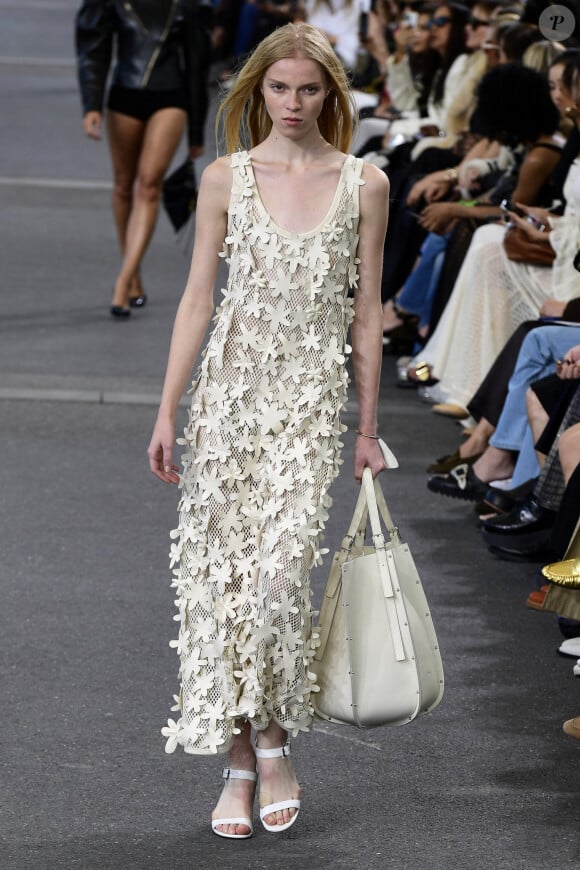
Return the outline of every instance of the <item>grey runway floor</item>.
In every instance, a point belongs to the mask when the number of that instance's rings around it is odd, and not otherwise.
[[[107,306],[118,260],[110,214],[106,147],[82,139],[71,44],[73,0],[0,0],[0,113],[6,122],[0,142],[0,236],[2,243],[0,342],[0,406],[2,461],[0,465],[0,664],[2,689],[0,759],[0,870],[195,870],[311,867],[404,870],[561,870],[579,867],[580,747],[561,733],[562,720],[580,713],[580,682],[572,676],[572,662],[555,655],[561,639],[554,617],[525,609],[526,594],[537,585],[538,565],[500,562],[483,547],[471,507],[431,495],[425,487],[425,464],[458,445],[459,427],[435,415],[411,392],[395,388],[394,358],[385,357],[380,406],[380,427],[402,466],[384,477],[384,489],[397,522],[419,565],[439,636],[446,672],[446,694],[439,710],[408,726],[364,731],[322,724],[292,745],[303,790],[303,810],[297,825],[279,839],[259,829],[252,840],[236,844],[212,836],[208,818],[220,788],[221,760],[164,754],[161,733],[177,687],[177,658],[167,643],[177,634],[168,564],[169,530],[175,526],[176,491],[153,480],[147,469],[145,452],[154,417],[174,312],[188,268],[162,215],[143,273],[152,303],[125,325],[109,321]],[[357,489],[350,476],[355,418],[349,403],[343,472],[333,488],[334,507],[325,545],[333,551],[347,526]],[[320,603],[325,568],[313,574],[314,603]]]

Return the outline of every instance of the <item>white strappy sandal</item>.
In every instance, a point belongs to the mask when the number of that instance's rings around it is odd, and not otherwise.
[[[264,806],[260,808],[260,817],[263,826],[267,831],[277,833],[284,831],[291,827],[297,819],[301,804],[299,799],[290,799]],[[257,758],[265,758],[290,757],[290,743],[288,742],[281,747],[270,749],[261,749],[255,746],[255,753]],[[289,821],[281,825],[276,824],[272,825],[268,824],[264,821],[265,817],[280,810],[290,809],[295,807],[296,811]]]
[[[221,837],[233,839],[245,839],[251,837],[253,833],[253,826],[252,819],[245,817],[236,817],[234,818],[224,818],[212,819],[212,829],[215,834]],[[256,772],[229,768],[224,768],[223,773],[224,780],[235,779],[241,779],[256,782],[258,777]],[[233,834],[218,830],[218,826],[223,826],[226,825],[243,825],[249,827],[249,833],[245,834]]]

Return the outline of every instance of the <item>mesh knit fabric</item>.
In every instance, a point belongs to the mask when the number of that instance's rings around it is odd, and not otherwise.
[[[313,715],[309,694],[317,689],[310,668],[316,642],[313,626],[308,573],[322,558],[319,543],[331,502],[328,491],[339,469],[342,426],[339,418],[348,382],[345,363],[347,329],[353,317],[353,303],[347,293],[357,283],[357,236],[362,161],[347,156],[332,204],[323,223],[308,233],[293,233],[278,227],[263,209],[248,152],[232,154],[233,181],[224,251],[230,274],[194,387],[189,423],[185,431],[178,528],[172,533],[171,557],[180,626],[178,639],[172,642],[180,657],[181,690],[176,708],[181,715],[163,729],[169,752],[181,745],[186,752],[202,754],[227,751],[236,732],[236,719],[245,718],[259,731],[274,720],[292,734],[309,728]]]

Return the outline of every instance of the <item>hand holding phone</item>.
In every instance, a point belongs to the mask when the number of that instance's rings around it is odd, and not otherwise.
[[[506,215],[510,212],[525,220],[540,231],[544,231],[546,229],[546,225],[540,220],[520,207],[510,201],[511,200],[503,199],[500,204],[500,209],[506,213]]]

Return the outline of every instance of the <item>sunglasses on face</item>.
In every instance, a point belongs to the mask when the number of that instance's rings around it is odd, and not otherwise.
[[[452,22],[451,17],[447,16],[439,16],[430,20],[429,24],[429,28],[440,28]]]
[[[478,29],[479,27],[488,26],[490,22],[478,18],[473,16],[471,16],[468,21],[469,26],[474,29]]]

